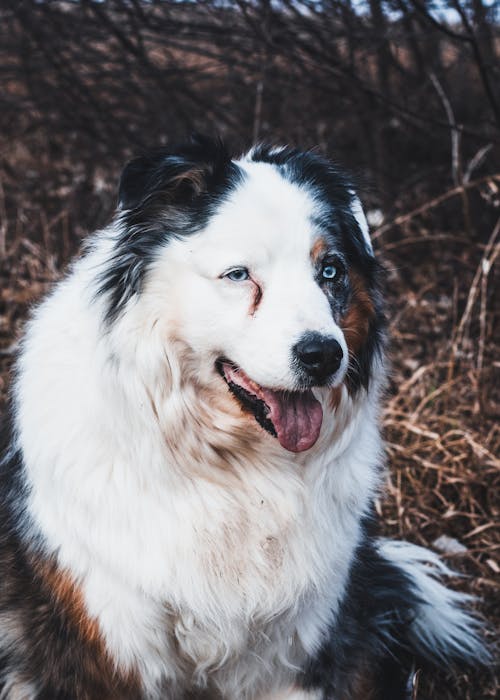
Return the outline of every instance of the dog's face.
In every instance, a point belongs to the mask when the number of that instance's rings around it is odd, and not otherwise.
[[[365,355],[374,353],[381,318],[375,283],[375,264],[362,209],[347,178],[319,157],[288,150],[257,149],[241,161],[231,161],[219,145],[202,142],[176,154],[161,153],[150,159],[141,159],[130,164],[122,177],[121,194],[123,233],[121,256],[114,259],[126,270],[106,276],[104,289],[111,293],[110,322],[126,309],[127,301],[138,295],[158,304],[158,314],[162,316],[162,302],[174,332],[201,365],[216,374],[221,391],[231,391],[235,401],[288,451],[300,452],[317,442],[324,412],[313,389],[322,387],[334,390],[347,381],[353,391],[368,382],[371,362]],[[125,277],[137,280],[136,289],[117,289]]]

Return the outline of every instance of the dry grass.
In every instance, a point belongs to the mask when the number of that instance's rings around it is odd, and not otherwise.
[[[478,607],[491,626],[489,636],[492,641],[500,619],[499,588],[500,505],[499,501],[500,469],[500,406],[499,359],[496,353],[499,338],[498,275],[497,257],[500,251],[500,218],[486,244],[468,242],[458,233],[427,231],[423,228],[399,232],[398,240],[388,243],[389,301],[391,321],[392,368],[389,395],[384,414],[385,433],[390,467],[387,498],[379,505],[386,533],[432,547],[438,537],[444,535],[464,545],[461,552],[447,555],[450,565],[468,576],[457,582],[457,586],[479,597]],[[498,697],[500,682],[493,672],[442,678],[423,673],[419,698],[464,698],[475,700]]]
[[[462,231],[426,230],[431,221],[420,216],[429,214],[425,209],[399,222],[405,227],[380,229],[376,244],[384,252],[388,273],[388,298],[392,341],[391,348],[392,368],[384,419],[390,469],[387,498],[378,504],[386,533],[430,546],[443,534],[464,545],[461,553],[446,557],[455,568],[467,575],[456,584],[479,597],[478,607],[491,625],[490,637],[500,621],[499,596],[499,504],[500,404],[499,359],[496,353],[500,324],[498,302],[498,255],[500,251],[500,221],[484,236],[467,237]],[[91,186],[81,192],[75,184],[73,168],[59,168],[56,181],[46,182],[40,201],[18,189],[16,178],[4,175],[0,192],[0,398],[3,403],[7,393],[9,370],[24,319],[31,303],[38,299],[58,276],[82,233],[81,219],[89,225],[104,221],[112,206],[112,195],[97,176],[77,181]],[[423,672],[418,698],[483,700],[499,696],[500,680],[493,673],[446,677]]]

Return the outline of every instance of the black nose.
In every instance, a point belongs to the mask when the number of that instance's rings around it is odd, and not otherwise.
[[[339,369],[343,356],[343,351],[338,341],[333,338],[327,336],[323,336],[318,333],[308,333],[295,345],[294,350],[295,356],[301,369],[317,381],[323,382],[331,375]]]

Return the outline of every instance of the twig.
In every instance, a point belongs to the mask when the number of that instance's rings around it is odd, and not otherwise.
[[[387,223],[376,229],[372,234],[372,239],[376,239],[389,230],[396,226],[399,226],[428,211],[438,206],[449,199],[460,194],[465,189],[475,188],[484,183],[490,181],[500,181],[500,173],[494,174],[482,177],[454,188],[434,198],[406,214],[398,216],[392,221]]]
[[[497,123],[500,127],[500,106],[497,101],[494,88],[491,83],[489,71],[484,59],[477,37],[470,23],[462,3],[457,0],[452,0],[453,5],[459,15],[468,34],[469,39],[483,85]]]
[[[7,215],[5,203],[5,194],[3,186],[2,178],[0,176],[0,257],[5,259],[6,255],[6,239],[8,224],[7,219]]]
[[[478,150],[476,154],[473,156],[469,162],[463,177],[463,183],[465,184],[469,182],[473,172],[484,160],[489,151],[493,148],[493,144],[490,143]]]
[[[482,258],[474,276],[469,292],[465,309],[452,341],[452,358],[451,356],[448,380],[451,380],[454,364],[454,360],[458,355],[459,348],[462,343],[466,333],[466,330],[470,322],[472,313],[480,288],[480,281],[483,275],[488,275],[492,265],[500,252],[500,245],[495,244],[500,231],[500,217],[495,226],[488,242],[485,248]],[[482,360],[484,353],[484,335],[485,331],[483,329],[483,340],[480,339],[478,362]],[[485,325],[485,319],[486,309],[484,306],[483,323]]]
[[[477,360],[477,368],[480,373],[483,365],[486,330],[486,318],[487,296],[488,276],[500,252],[500,244],[497,243],[489,259],[484,256],[481,263],[482,277],[481,284],[480,321],[480,329],[479,346]]]
[[[495,245],[497,237],[500,232],[500,217],[496,224],[485,249],[482,259],[476,271],[469,293],[466,306],[457,330],[456,333],[456,338],[459,339],[463,334],[465,328],[469,321],[474,304],[477,297],[478,286],[479,280],[483,272],[485,260],[487,261],[491,252]]]
[[[452,178],[455,186],[459,186],[463,184],[460,162],[460,135],[452,107],[451,103],[435,73],[431,72],[430,78],[440,98],[446,113],[450,127],[451,137],[452,174]]]

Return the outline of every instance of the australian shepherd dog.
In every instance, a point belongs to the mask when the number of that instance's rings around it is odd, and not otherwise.
[[[30,317],[15,371],[9,425],[1,464],[0,571],[0,699],[5,700],[286,700],[395,700],[412,696],[406,685],[413,662],[447,666],[484,660],[480,624],[466,609],[468,597],[448,589],[440,580],[450,572],[435,554],[418,546],[377,537],[372,516],[384,469],[378,414],[384,381],[384,310],[380,287],[383,271],[375,257],[360,200],[348,175],[315,153],[260,146],[233,160],[220,142],[197,137],[181,147],[156,151],[129,163],[122,174],[117,212],[110,225],[90,237],[83,254]]]

